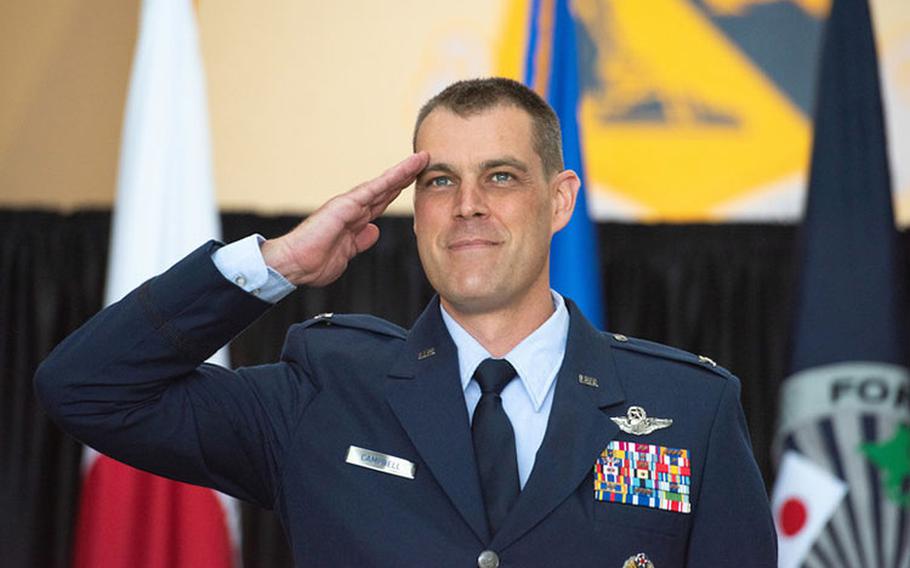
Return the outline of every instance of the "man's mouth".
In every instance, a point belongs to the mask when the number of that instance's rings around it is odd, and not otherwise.
[[[457,252],[461,251],[478,250],[499,246],[500,242],[487,239],[477,238],[467,238],[465,239],[460,239],[449,243],[448,248],[449,250]]]

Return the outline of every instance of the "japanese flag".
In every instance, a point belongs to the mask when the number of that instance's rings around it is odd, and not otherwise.
[[[144,0],[124,120],[116,205],[114,209],[105,303],[112,304],[145,280],[158,273],[209,239],[219,237],[220,229],[212,175],[205,85],[192,0]],[[228,568],[239,565],[239,512],[233,499],[208,489],[176,482],[136,470],[87,448],[83,460],[85,471],[74,540],[73,568]],[[210,361],[227,366],[227,351],[222,349]]]
[[[847,485],[842,481],[797,452],[789,450],[783,454],[777,481],[773,491],[771,503],[778,536],[779,556],[778,568],[796,568],[805,558],[813,544],[847,493]]]

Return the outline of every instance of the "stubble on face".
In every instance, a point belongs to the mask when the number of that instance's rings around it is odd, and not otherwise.
[[[417,149],[430,152],[430,164],[418,178],[415,196],[415,228],[421,260],[428,278],[447,308],[467,314],[475,314],[519,310],[529,302],[549,301],[548,257],[553,224],[551,191],[539,157],[534,150],[531,119],[523,110],[510,106],[500,106],[463,118],[442,107],[435,110],[424,120],[417,137]]]

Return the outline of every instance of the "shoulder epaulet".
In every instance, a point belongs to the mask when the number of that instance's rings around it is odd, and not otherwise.
[[[407,337],[406,330],[397,325],[372,315],[362,314],[335,314],[331,312],[327,312],[318,315],[299,324],[301,327],[306,328],[320,325],[325,326],[338,326],[346,328],[359,329],[379,333],[390,336],[403,339]]]
[[[629,350],[653,356],[693,365],[713,372],[725,378],[729,378],[733,375],[725,368],[719,365],[712,359],[703,355],[698,355],[676,348],[643,339],[633,338],[617,333],[607,333],[612,347]]]

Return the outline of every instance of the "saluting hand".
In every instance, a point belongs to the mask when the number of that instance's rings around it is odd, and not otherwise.
[[[324,286],[339,278],[353,257],[371,247],[379,238],[379,229],[373,222],[402,191],[414,181],[417,175],[428,164],[429,156],[428,152],[420,152],[410,156],[375,178],[331,199],[290,232],[278,238],[265,241],[261,248],[265,262],[295,285]]]

